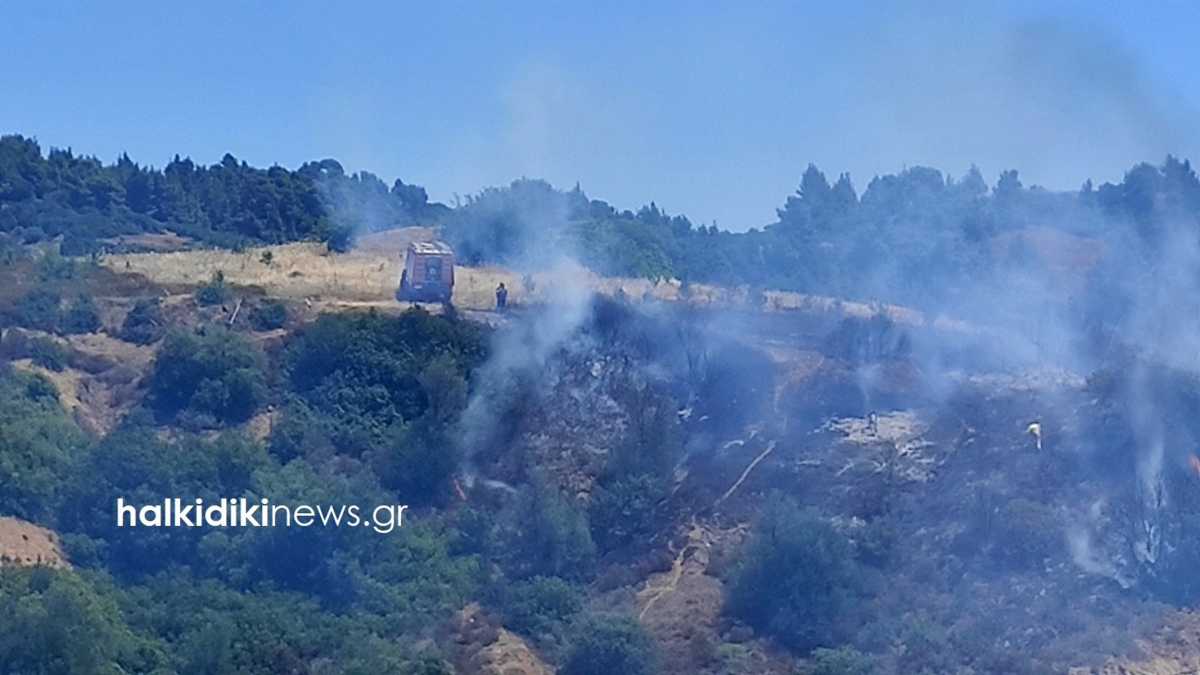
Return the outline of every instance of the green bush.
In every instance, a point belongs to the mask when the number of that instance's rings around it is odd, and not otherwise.
[[[77,266],[74,261],[61,255],[58,250],[52,249],[38,260],[37,273],[39,280],[46,282],[75,278],[77,272]]]
[[[818,647],[829,647],[845,641],[853,622],[845,614],[862,596],[863,580],[850,542],[827,522],[790,501],[777,496],[772,498],[754,532],[731,582],[726,608],[729,613],[799,652],[806,653]]]
[[[0,513],[27,518],[40,518],[54,508],[64,489],[64,478],[70,474],[77,462],[85,440],[79,429],[61,408],[55,386],[43,377],[19,373],[9,368],[0,368],[0,486]]]
[[[919,673],[936,673],[953,672],[956,665],[954,651],[948,632],[945,627],[923,613],[905,617],[897,641],[902,647],[899,663],[902,672]]]
[[[273,423],[269,440],[269,447],[272,453],[284,462],[299,458],[325,456],[334,454],[331,436],[325,419],[301,400],[291,399],[281,410],[277,421]]]
[[[102,325],[97,307],[93,299],[89,296],[80,294],[77,298],[62,315],[59,321],[59,330],[65,334],[85,334],[98,332]]]
[[[614,479],[645,474],[661,477],[668,477],[682,453],[682,434],[675,401],[667,394],[648,384],[642,384],[629,387],[620,394],[621,401],[630,416],[629,425],[622,440],[612,453],[606,468],[607,476]]]
[[[95,673],[99,675],[160,672],[166,665],[162,645],[138,635],[126,623],[114,593],[99,592],[74,573],[43,568],[2,568],[0,574],[0,675]]]
[[[269,298],[254,306],[250,311],[249,318],[252,326],[257,330],[262,331],[273,330],[284,327],[288,318],[287,306],[281,301]]]
[[[353,226],[342,223],[328,225],[321,234],[321,238],[326,241],[327,246],[330,251],[338,253],[343,253],[349,251],[353,246],[355,239],[355,230]]]
[[[652,534],[657,523],[656,518],[657,506],[666,495],[665,483],[662,479],[646,474],[623,477],[599,488],[594,495],[589,514],[594,539],[606,550],[612,550],[631,544]]]
[[[144,345],[150,344],[162,338],[166,330],[166,323],[163,315],[159,298],[147,298],[136,301],[132,309],[126,316],[121,328],[120,335],[121,339],[132,343]]]
[[[373,313],[324,315],[303,330],[289,343],[284,356],[284,368],[295,395],[305,403],[311,418],[326,430],[338,451],[358,456],[369,450],[380,456],[392,454],[398,449],[393,436],[397,423],[413,424],[420,420],[435,437],[457,416],[466,403],[466,372],[482,361],[485,342],[481,328],[476,324],[431,314],[417,308],[394,318]]]
[[[571,620],[582,610],[584,596],[580,588],[560,578],[537,576],[506,587],[502,601],[502,611],[506,627],[537,639],[543,643],[561,641]]]
[[[459,447],[441,427],[423,418],[412,425],[399,426],[390,433],[382,448],[376,451],[373,466],[382,484],[395,492],[406,501],[418,504],[430,504],[440,496],[449,493],[448,486],[460,463],[460,452]]]
[[[138,427],[128,422],[80,454],[76,471],[63,475],[64,495],[56,519],[63,532],[86,536],[92,542],[74,541],[79,547],[94,549],[88,554],[101,558],[110,572],[128,579],[162,571],[179,563],[201,572],[211,565],[197,550],[205,535],[226,536],[220,532],[207,532],[199,528],[141,528],[117,527],[114,516],[115,500],[122,497],[130,504],[154,504],[173,497],[214,499],[242,495],[256,486],[259,474],[272,468],[262,446],[238,435],[225,434],[211,440],[189,435],[170,441],[158,437],[153,427]],[[231,552],[220,563],[231,566],[245,563]]]
[[[210,281],[198,288],[195,294],[196,301],[199,305],[208,306],[223,304],[229,301],[232,297],[232,290],[226,282],[223,271],[218,270],[214,272]]]
[[[649,675],[659,671],[656,651],[653,642],[639,623],[630,618],[613,616],[596,616],[582,622],[578,627],[565,663],[559,672],[563,675],[610,675],[616,673],[623,675]]]
[[[31,340],[29,344],[29,355],[34,364],[55,372],[61,372],[68,364],[68,351],[56,341],[48,338],[39,337]]]
[[[267,395],[265,365],[265,359],[260,351],[245,338],[222,328],[210,328],[200,333],[174,332],[167,337],[159,349],[150,378],[150,395],[152,404],[161,415],[174,416],[184,412],[210,416],[220,422],[234,423],[246,420],[264,403]]]
[[[536,576],[555,576],[573,580],[586,578],[592,573],[596,555],[596,547],[590,535],[586,515],[556,489],[540,480],[536,480],[524,489],[502,519],[504,552],[507,571],[515,578],[528,578]]]
[[[62,298],[58,293],[44,288],[38,287],[25,294],[18,302],[15,309],[14,323],[27,327],[48,332],[55,332],[58,328]]]

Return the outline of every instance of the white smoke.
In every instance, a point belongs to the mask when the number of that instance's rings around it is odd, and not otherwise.
[[[488,361],[477,372],[474,392],[460,420],[460,441],[464,459],[464,471],[468,485],[473,484],[478,472],[476,454],[490,443],[494,431],[501,426],[501,416],[505,414],[506,397],[512,396],[514,383],[538,378],[557,351],[562,348],[588,318],[592,293],[588,284],[589,272],[571,258],[562,257],[548,270],[539,275],[540,297],[545,304],[515,316],[510,323],[495,333]]]

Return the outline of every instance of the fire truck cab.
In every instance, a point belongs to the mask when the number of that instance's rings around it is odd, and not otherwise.
[[[414,242],[409,244],[405,254],[404,267],[396,294],[397,301],[449,303],[453,294],[454,274],[454,253],[449,245],[440,241]]]

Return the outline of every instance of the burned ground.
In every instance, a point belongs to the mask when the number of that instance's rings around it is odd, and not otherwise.
[[[639,614],[667,645],[677,672],[718,672],[719,665],[698,644],[730,642],[740,631],[718,608],[741,544],[770,493],[781,493],[824,515],[851,541],[872,590],[852,645],[875,655],[885,672],[971,668],[978,672],[1058,672],[1116,654],[1138,654],[1135,639],[1165,619],[1163,584],[1178,591],[1182,578],[1162,579],[1169,567],[1136,560],[1131,509],[1140,494],[1135,481],[1136,427],[1114,411],[1128,409],[1125,391],[1102,391],[1102,383],[1060,371],[989,372],[933,371],[915,362],[901,335],[881,349],[842,324],[812,349],[821,354],[819,365],[800,376],[790,375],[790,363],[769,360],[772,347],[752,338],[708,352],[710,374],[717,378],[727,359],[760,358],[721,355],[741,350],[768,360],[765,370],[733,368],[770,395],[738,400],[735,386],[713,388],[727,396],[704,396],[705,386],[688,390],[685,370],[674,371],[678,388],[703,396],[680,408],[687,454],[676,468],[673,489],[658,513],[665,518],[662,534],[641,543],[645,581],[630,580],[633,594],[605,591]],[[1200,481],[1180,459],[1167,468],[1165,483],[1175,495],[1200,490]],[[557,394],[543,399],[534,427],[545,432],[549,416],[568,415],[579,399]],[[579,369],[597,379],[605,375],[602,346],[584,356],[564,353],[563,364],[580,357],[596,367]],[[558,455],[571,457],[574,428],[559,427]],[[1190,546],[1189,528],[1172,531],[1178,546]],[[598,468],[597,449],[575,446]],[[711,422],[723,400],[728,425]],[[1193,391],[1158,381],[1156,392]],[[1160,408],[1189,409],[1186,401],[1158,402]],[[1040,440],[1026,428],[1036,421],[1043,431]],[[610,415],[620,420],[620,406],[609,404]],[[571,470],[588,474],[583,462]],[[555,443],[542,436],[534,445]],[[625,556],[613,563],[626,569]],[[1181,436],[1174,446],[1189,447]],[[837,351],[849,339],[851,350]]]

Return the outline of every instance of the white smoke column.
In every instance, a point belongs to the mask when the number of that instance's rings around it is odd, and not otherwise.
[[[1141,513],[1137,523],[1138,529],[1135,534],[1134,547],[1135,556],[1141,562],[1152,567],[1157,563],[1163,542],[1162,517],[1167,507],[1167,497],[1163,471],[1165,448],[1162,421],[1151,403],[1153,394],[1147,382],[1148,375],[1142,366],[1135,370],[1132,378],[1134,407],[1131,415],[1138,451],[1137,475]]]
[[[1115,557],[1103,544],[1103,537],[1100,544],[1096,544],[1096,535],[1103,532],[1107,526],[1105,511],[1107,500],[1102,497],[1092,502],[1084,518],[1080,519],[1071,519],[1065,532],[1069,553],[1074,564],[1086,573],[1114,580],[1123,588],[1129,588],[1133,585],[1131,579],[1121,571],[1121,557]]]
[[[588,317],[592,293],[588,284],[589,272],[573,260],[564,257],[539,277],[545,306],[533,309],[529,314],[517,316],[511,325],[496,331],[489,359],[478,371],[475,390],[461,418],[459,439],[464,459],[464,473],[468,487],[474,483],[478,469],[474,460],[478,452],[488,441],[499,422],[507,386],[517,380],[537,376],[544,371],[551,357],[572,338]]]
[[[1101,560],[1092,547],[1090,534],[1084,527],[1074,526],[1067,530],[1066,537],[1073,562],[1081,569],[1090,574],[1116,579],[1116,569],[1110,562]]]

